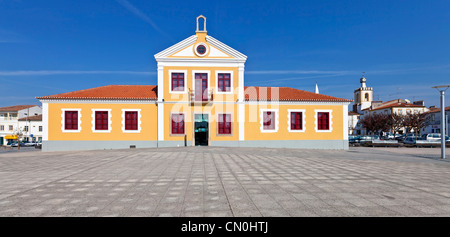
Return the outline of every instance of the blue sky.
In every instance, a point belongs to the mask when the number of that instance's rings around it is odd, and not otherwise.
[[[360,72],[366,72],[369,86],[373,87],[375,99],[384,101],[398,98],[414,100],[425,100],[426,106],[439,105],[439,94],[432,86],[450,83],[450,0],[436,0],[430,1],[416,0],[312,1],[231,1],[180,1],[108,0],[97,1],[85,0],[0,0],[0,106],[20,104],[40,104],[36,97],[112,84],[133,84],[156,85],[156,62],[153,55],[190,36],[195,34],[195,18],[201,14],[207,17],[207,29],[209,34],[248,56],[245,75],[245,86],[284,86],[313,91],[317,81],[321,93],[342,98],[353,99],[353,90],[359,87]],[[450,89],[445,103],[450,106]]]

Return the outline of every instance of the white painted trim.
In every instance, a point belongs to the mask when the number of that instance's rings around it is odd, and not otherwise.
[[[226,53],[227,54],[232,56],[233,57],[246,60],[247,58],[247,56],[232,48],[227,45],[216,39],[211,36],[207,35],[206,37],[206,41],[213,46]]]
[[[274,133],[278,132],[279,126],[279,110],[277,109],[260,109],[260,129],[261,133]],[[274,112],[275,114],[275,129],[273,130],[264,130],[264,115],[263,117],[264,112]]]
[[[193,35],[189,37],[170,47],[154,55],[155,59],[157,59],[169,56],[183,49],[196,42],[197,38],[197,35]]]
[[[240,66],[239,65],[238,72],[238,101],[240,102],[244,102],[245,98],[244,83],[244,65]]]
[[[228,59],[218,58],[166,58],[158,60],[158,65],[167,66],[175,66],[196,67],[238,67],[244,65],[245,61],[245,60]]]
[[[348,112],[348,107],[349,106],[345,105],[343,107],[343,138],[344,140],[348,140],[349,129],[348,124],[348,117],[349,119]]]
[[[183,94],[187,93],[187,70],[169,70],[169,93],[172,94]],[[184,90],[182,91],[172,91],[172,73],[183,73],[184,75]]]
[[[164,95],[164,66],[158,63],[157,72],[157,78],[158,84],[157,88],[158,96],[157,94],[158,99],[156,100],[161,101],[163,101]]]
[[[288,127],[288,131],[291,132],[305,132],[306,128],[306,118],[305,109],[288,109]],[[291,126],[290,128],[291,122],[291,113],[293,112],[301,112],[302,114],[302,129],[300,130],[291,130]]]
[[[200,43],[195,44],[193,49],[196,56],[197,55],[199,57],[206,57],[204,56],[208,55],[209,51],[209,46],[206,44],[202,42],[198,42]],[[197,47],[199,46],[202,45],[206,48],[206,52],[203,54],[199,54],[197,51]]]
[[[81,132],[81,117],[82,117],[81,113],[81,109],[79,108],[62,108],[61,111],[61,119],[62,117],[61,124],[61,129],[63,133],[77,133]],[[76,130],[66,130],[65,127],[65,112],[68,111],[77,111],[78,113],[78,120],[77,118],[78,124],[78,129]]]
[[[42,124],[43,128],[42,135],[42,140],[44,141],[48,141],[48,139],[49,131],[48,133],[49,127],[49,122],[48,120],[49,116],[49,112],[48,103],[42,103]]]
[[[122,132],[125,133],[140,133],[141,129],[141,109],[122,109],[122,116],[121,114],[122,120]],[[135,112],[137,111],[138,113],[138,129],[136,130],[125,130],[125,112]]]
[[[239,139],[240,141],[244,141],[245,139],[245,106],[243,103],[239,103],[238,106],[238,114],[239,132]]]
[[[215,93],[218,94],[232,94],[234,93],[234,89],[233,84],[234,76],[233,71],[216,70],[215,73]],[[230,91],[228,92],[222,92],[218,90],[218,74],[220,73],[229,73],[230,75]]]
[[[113,109],[91,109],[92,113],[91,115],[92,119],[92,125],[91,129],[93,133],[110,133],[112,129],[112,115],[111,110]],[[95,127],[95,122],[96,120],[95,115],[96,111],[107,111],[108,113],[108,130],[96,130]]]
[[[332,132],[333,129],[332,128],[333,121],[332,110],[317,109],[316,111],[315,109],[314,119],[315,117],[314,125],[315,131],[320,133],[327,132]],[[318,115],[317,117],[318,112],[329,112],[329,130],[319,130],[318,127]]]

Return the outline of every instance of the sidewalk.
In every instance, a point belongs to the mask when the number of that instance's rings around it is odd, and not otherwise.
[[[408,154],[396,148],[352,148],[348,151],[242,148],[199,147],[63,152],[9,152],[0,154],[0,216],[245,216],[450,216],[450,163],[421,155]]]

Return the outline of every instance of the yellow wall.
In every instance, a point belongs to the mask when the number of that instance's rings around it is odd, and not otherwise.
[[[246,112],[245,117],[246,121],[245,128],[245,140],[343,140],[343,105],[267,105],[261,104],[259,105],[246,105]],[[268,133],[261,132],[260,113],[260,109],[278,109],[278,132]],[[304,109],[305,123],[303,126],[305,128],[305,132],[288,132],[288,109]],[[315,111],[320,109],[327,110],[332,110],[332,132],[315,132]]]
[[[171,135],[171,120],[170,113],[185,113],[185,132],[187,136],[187,141],[192,141],[194,133],[193,129],[194,121],[194,113],[200,113],[209,114],[209,140],[218,141],[237,141],[239,137],[238,122],[232,122],[232,135],[219,135],[217,130],[218,128],[217,115],[224,112],[232,114],[232,121],[238,121],[238,116],[237,105],[233,104],[217,104],[213,105],[193,106],[189,104],[185,103],[183,104],[165,104],[164,111],[164,122],[165,140],[172,141],[179,141],[184,140],[184,135]]]
[[[238,67],[193,67],[171,66],[164,66],[164,95],[163,97],[165,101],[189,101],[188,93],[189,89],[194,90],[195,86],[193,83],[193,71],[209,71],[208,89],[213,89],[213,101],[236,101],[238,97]],[[216,71],[232,71],[232,88],[233,94],[220,94],[216,93]],[[169,71],[175,72],[177,71],[181,72],[186,71],[185,80],[186,93],[181,94],[175,93],[169,93],[171,88],[170,85],[171,76]]]
[[[80,103],[68,104],[49,103],[48,126],[48,140],[94,140],[96,141],[103,140],[157,140],[157,106],[154,104],[84,104]],[[94,133],[92,130],[92,109],[111,109],[111,133]],[[140,133],[124,133],[122,130],[122,109],[141,109],[141,129]],[[62,116],[61,118],[62,109],[81,109],[81,131],[75,133],[62,132]]]

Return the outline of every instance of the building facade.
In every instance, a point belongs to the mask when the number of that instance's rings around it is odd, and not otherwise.
[[[429,133],[441,133],[441,109],[439,108],[430,108],[426,113],[428,123],[427,126],[422,129],[422,134]],[[450,106],[446,107],[445,108],[445,117],[446,121],[444,122],[445,124],[445,132],[446,136],[449,136],[450,126]]]
[[[29,117],[40,115],[42,114],[42,107],[35,105],[15,105],[17,106],[0,107],[0,145],[6,145],[10,140],[14,140],[18,139],[23,140],[24,136],[23,137],[25,127],[21,125],[21,120],[26,119]]]
[[[347,117],[349,100],[334,97],[287,87],[256,87],[244,86],[244,74],[247,56],[206,34],[206,18],[198,16],[196,34],[156,54],[158,85],[113,85],[37,98],[43,103],[43,150],[107,149],[137,147],[168,147],[206,145],[211,146],[246,147],[277,147],[331,149],[348,149],[348,124]]]

